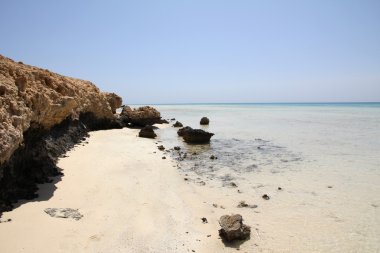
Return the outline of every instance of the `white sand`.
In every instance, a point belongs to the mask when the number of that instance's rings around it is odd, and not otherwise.
[[[24,202],[12,211],[3,214],[2,221],[12,218],[12,222],[0,223],[0,252],[39,252],[193,252],[236,252],[235,248],[225,246],[218,237],[219,226],[217,221],[220,216],[235,210],[214,208],[211,203],[220,203],[223,199],[223,195],[218,195],[218,191],[186,182],[177,170],[175,162],[168,157],[164,161],[162,152],[158,151],[154,140],[137,137],[138,130],[128,129],[99,131],[90,133],[89,144],[79,145],[67,153],[68,157],[59,160],[58,166],[63,169],[64,177],[55,184],[40,185],[39,198],[30,202]],[[77,208],[84,217],[78,221],[72,219],[54,218],[44,212],[44,208]],[[240,252],[251,252],[254,244],[251,239],[240,246]],[[205,216],[210,223],[204,225],[200,219]],[[248,216],[247,224],[253,225],[251,220]],[[230,206],[236,203],[225,203]]]

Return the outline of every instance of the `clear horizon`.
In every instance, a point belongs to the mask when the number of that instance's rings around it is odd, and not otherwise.
[[[285,2],[235,1],[109,1],[105,3],[98,1],[75,1],[55,2],[38,1],[3,1],[0,19],[3,25],[3,35],[0,47],[0,55],[61,74],[91,81],[104,91],[114,92],[122,96],[124,104],[157,104],[200,103],[271,103],[295,103],[380,102],[380,2],[371,0],[361,1],[325,1],[311,2],[294,0]]]

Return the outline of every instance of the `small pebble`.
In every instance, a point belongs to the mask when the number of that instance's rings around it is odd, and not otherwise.
[[[268,200],[271,198],[266,194],[265,193],[262,197],[263,199]]]

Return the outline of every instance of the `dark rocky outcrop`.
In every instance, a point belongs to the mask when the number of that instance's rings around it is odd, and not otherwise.
[[[154,131],[153,127],[149,125],[146,126],[140,130],[139,135],[139,137],[148,138],[155,138],[157,136]]]
[[[173,127],[183,127],[183,124],[181,122],[177,121],[175,122],[177,123],[173,124]]]
[[[210,133],[200,129],[191,129],[184,131],[182,136],[185,142],[192,144],[202,144],[210,142],[211,137],[215,134],[211,133]]]
[[[183,136],[185,132],[190,131],[188,130],[192,130],[192,128],[188,126],[187,126],[183,128],[182,128],[177,131],[177,133],[179,136]]]
[[[231,242],[235,240],[245,240],[249,238],[251,230],[249,226],[243,224],[243,219],[241,215],[239,214],[236,214],[232,215],[225,215],[220,217],[219,223],[221,227],[220,231],[219,229],[219,234],[222,239],[228,242]]]
[[[0,55],[0,189],[0,216],[3,211],[11,209],[13,203],[20,199],[30,199],[36,197],[37,184],[52,181],[49,177],[56,176],[61,174],[56,166],[57,158],[82,140],[87,136],[88,131],[104,129],[121,128],[122,126],[113,113],[121,104],[121,98],[115,94],[102,92],[91,82],[64,76],[32,66],[16,62]]]
[[[200,125],[209,125],[209,119],[206,117],[202,117],[200,121]]]
[[[160,124],[164,123],[168,123],[167,121],[161,118],[160,114],[161,113],[154,108],[149,106],[140,107],[136,109],[132,109],[128,106],[123,106],[122,113],[121,111],[120,117],[122,121],[126,124],[130,124],[133,126],[143,127],[147,125]]]

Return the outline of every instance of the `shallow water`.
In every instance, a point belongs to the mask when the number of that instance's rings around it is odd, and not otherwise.
[[[157,131],[165,147],[181,146],[183,152],[187,152],[187,158],[179,161],[179,172],[195,183],[214,189],[231,188],[231,194],[226,198],[236,198],[236,190],[231,187],[231,182],[237,185],[243,196],[249,201],[259,203],[258,211],[254,213],[258,233],[253,238],[258,252],[380,252],[380,104],[216,104],[212,105],[156,105],[164,118],[175,118],[186,125],[216,133],[209,145],[187,145],[176,135],[176,129],[171,127]],[[202,116],[210,117],[210,125],[201,127],[198,122]],[[266,192],[272,198],[264,203],[260,196]],[[213,154],[219,158],[212,160],[208,158]]]

